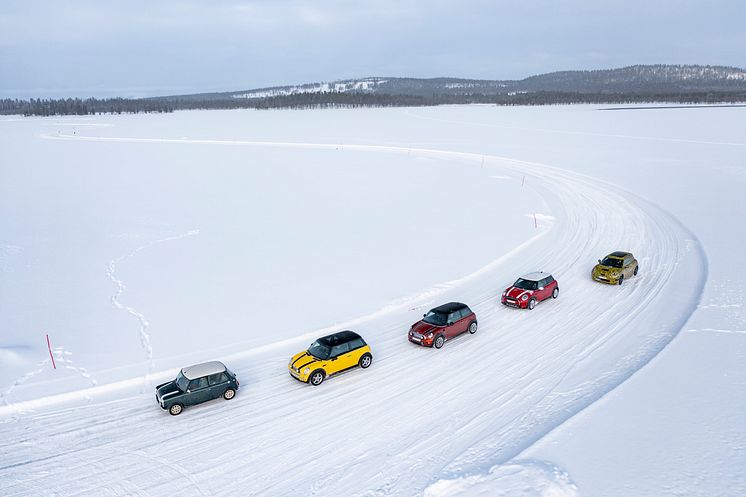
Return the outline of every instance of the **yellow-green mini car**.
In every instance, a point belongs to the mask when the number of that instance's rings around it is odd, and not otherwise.
[[[300,381],[316,386],[320,385],[326,377],[336,374],[355,367],[368,368],[372,362],[372,356],[370,347],[358,334],[351,331],[342,331],[316,340],[307,350],[294,355],[288,365],[290,375]]]
[[[627,252],[617,251],[608,255],[595,266],[592,271],[592,279],[599,282],[617,285],[622,285],[623,281],[638,274],[639,266],[638,262],[631,253]]]

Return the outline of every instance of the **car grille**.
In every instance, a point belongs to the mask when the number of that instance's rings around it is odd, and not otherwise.
[[[421,339],[425,337],[422,334],[414,332],[412,335],[414,338]]]

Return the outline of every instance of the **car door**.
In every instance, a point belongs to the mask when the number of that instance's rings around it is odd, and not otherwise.
[[[537,292],[539,295],[538,300],[542,301],[548,298],[551,294],[551,290],[550,285],[549,278],[544,278],[538,282],[539,291],[538,289]]]
[[[633,276],[634,264],[633,265],[634,258],[631,256],[626,256],[624,259],[622,272],[624,275],[625,279]]]
[[[223,394],[228,387],[228,378],[226,373],[219,373],[212,375],[208,376],[208,380],[211,398],[217,398],[223,395]]]
[[[187,390],[187,394],[185,397],[185,405],[191,405],[197,404],[210,400],[210,390],[207,377],[202,377],[190,381]]]
[[[447,327],[446,332],[446,337],[451,338],[456,336],[462,332],[465,331],[465,327],[463,326],[462,319],[461,310],[455,311],[449,314]]]
[[[345,365],[350,362],[349,343],[344,343],[333,346],[331,350],[330,359],[328,363],[329,374],[333,374],[348,368],[351,366]]]

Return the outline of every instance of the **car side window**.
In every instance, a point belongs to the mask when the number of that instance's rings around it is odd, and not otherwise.
[[[555,281],[553,277],[554,276],[550,276],[546,278],[546,284],[545,286],[549,285]]]
[[[360,337],[349,342],[349,349],[350,351],[355,350],[364,346],[364,342]]]
[[[470,316],[471,314],[472,313],[470,308],[466,307],[465,307],[461,310],[462,318],[464,318]]]
[[[461,318],[461,311],[454,311],[456,312],[452,312],[449,316],[448,321],[454,323],[460,320]]]
[[[542,280],[540,286],[546,288],[550,283],[550,278],[546,278]]]
[[[344,343],[332,347],[330,357],[336,357],[343,354],[348,352],[349,350],[349,343]]]
[[[227,377],[225,373],[219,373],[208,376],[208,381],[210,386],[219,384],[223,383],[227,381]]]
[[[189,385],[188,389],[192,391],[208,386],[208,381],[207,377],[203,377],[201,378],[195,379],[190,382]]]

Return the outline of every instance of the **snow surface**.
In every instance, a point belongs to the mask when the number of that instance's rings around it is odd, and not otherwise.
[[[745,210],[737,201],[745,180],[743,108],[601,111],[591,106],[504,109],[486,106],[383,110],[187,112],[163,116],[103,116],[85,119],[8,119],[0,123],[5,156],[1,165],[0,297],[3,403],[0,412],[0,489],[1,495],[290,495],[629,495],[630,482],[619,476],[652,447],[669,457],[647,458],[648,473],[635,484],[635,495],[682,495],[680,474],[708,458],[712,478],[687,489],[686,495],[714,495],[725,486],[739,496],[744,485],[743,356],[743,287],[732,282],[733,242],[744,241],[742,228],[725,236],[713,216]],[[293,381],[286,372],[287,358],[324,332],[350,327],[370,342],[375,360],[370,370],[349,372],[315,389]],[[219,358],[238,373],[243,387],[235,399],[196,406],[173,419],[154,405],[152,386],[186,363]],[[463,300],[476,311],[481,325],[476,335],[458,338],[438,352],[408,344],[404,332],[426,309],[448,300]],[[536,270],[553,272],[562,292],[529,313],[501,307],[496,297],[517,275]],[[641,274],[620,287],[594,284],[588,274],[595,260],[613,250],[631,250],[641,262]],[[714,380],[696,384],[696,404],[677,391],[676,376],[691,364],[693,350],[700,365],[718,364],[734,379],[722,391]],[[697,438],[684,452],[671,438],[655,436],[665,425],[680,433],[697,423],[713,436]],[[653,414],[645,409],[646,392],[657,390],[671,370],[675,374]],[[59,369],[53,371],[41,339],[46,331],[54,338]],[[607,453],[624,453],[622,460],[586,456],[602,440]],[[737,340],[721,348],[712,336]],[[629,434],[647,434],[629,445]],[[730,299],[716,298],[726,286]]]

